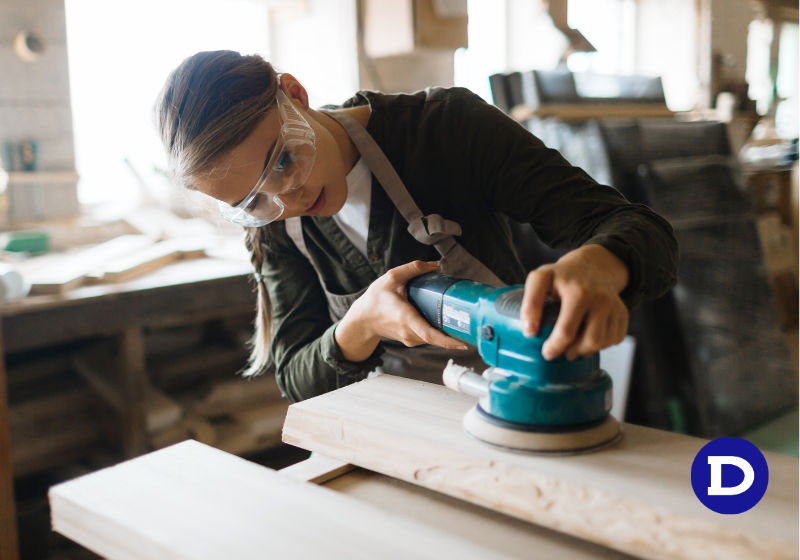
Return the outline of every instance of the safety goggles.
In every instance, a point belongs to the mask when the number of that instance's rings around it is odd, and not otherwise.
[[[277,103],[281,128],[273,151],[259,179],[248,195],[236,205],[231,205],[219,200],[219,210],[222,217],[231,222],[247,227],[261,227],[281,217],[285,210],[286,204],[281,198],[302,187],[309,175],[313,166],[316,151],[315,132],[279,87],[277,93]]]

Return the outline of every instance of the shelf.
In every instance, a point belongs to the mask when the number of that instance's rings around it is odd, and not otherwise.
[[[12,172],[8,173],[9,183],[58,183],[77,182],[79,178],[77,171],[36,171],[32,172]]]

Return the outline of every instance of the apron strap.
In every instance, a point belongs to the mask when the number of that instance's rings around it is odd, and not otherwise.
[[[341,112],[329,112],[324,112],[339,123],[346,131],[370,169],[383,187],[398,210],[409,224],[423,217],[421,212],[408,192],[404,187],[401,179],[388,159],[364,127],[348,114]],[[398,183],[402,188],[397,188]]]
[[[338,122],[345,130],[366,162],[369,168],[401,214],[409,224],[408,231],[418,241],[427,245],[433,245],[441,255],[443,272],[464,277],[496,286],[506,285],[493,272],[459,244],[452,236],[462,234],[460,225],[437,214],[424,216],[406,188],[389,160],[365,128],[351,116],[344,112],[324,111],[324,113]]]

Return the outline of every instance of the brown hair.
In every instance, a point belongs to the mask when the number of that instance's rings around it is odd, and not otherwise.
[[[278,85],[277,74],[272,65],[257,55],[244,56],[234,51],[210,51],[198,53],[184,60],[168,77],[154,107],[157,128],[166,151],[170,172],[175,182],[187,188],[194,189],[194,179],[200,174],[209,172],[219,157],[242,142],[252,131],[267,111],[274,107]],[[246,377],[263,373],[269,365],[268,343],[270,338],[271,302],[263,279],[260,274],[264,259],[265,228],[246,228],[245,242],[254,267],[257,289],[257,313],[249,363],[243,372]]]

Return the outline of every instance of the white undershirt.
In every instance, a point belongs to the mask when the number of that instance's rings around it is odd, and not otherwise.
[[[338,213],[331,217],[347,237],[365,257],[367,253],[367,243],[371,198],[371,172],[361,157],[346,176],[348,195],[345,203]]]

